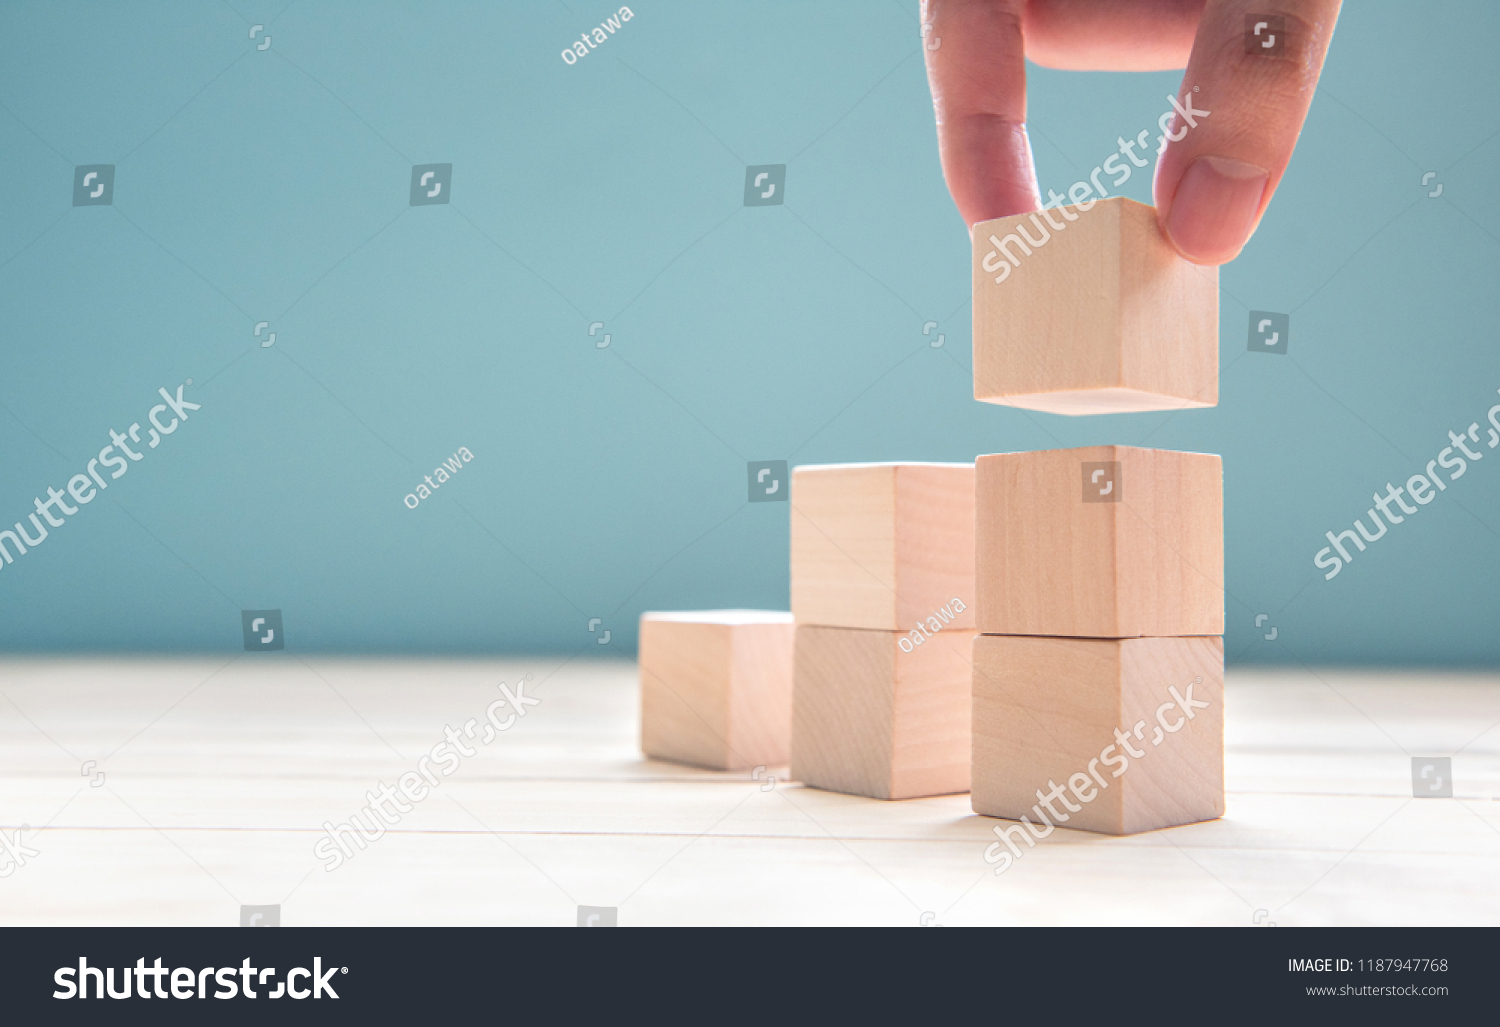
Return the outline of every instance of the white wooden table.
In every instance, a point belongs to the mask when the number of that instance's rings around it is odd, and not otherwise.
[[[235,925],[241,904],[281,904],[283,925],[573,925],[578,905],[618,906],[619,924],[1066,924],[1370,925],[1500,924],[1500,676],[1361,672],[1229,673],[1227,707],[1229,809],[1224,820],[1124,839],[1058,830],[998,878],[981,858],[996,822],[972,815],[966,795],[891,803],[820,792],[785,781],[785,767],[761,775],[713,773],[644,760],[637,750],[636,674],[630,661],[540,659],[477,661],[303,659],[291,654],[242,654],[215,660],[58,659],[0,661],[0,827],[37,852],[0,881],[0,924]],[[458,730],[528,672],[527,694],[542,701],[489,743],[463,741],[476,752],[378,838],[330,873],[314,852],[325,822],[344,822],[366,805],[365,792],[415,769],[450,724]],[[1453,756],[1454,799],[1413,799],[1412,756]]]

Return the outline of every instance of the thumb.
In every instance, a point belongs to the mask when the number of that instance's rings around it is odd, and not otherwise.
[[[1232,260],[1250,238],[1288,165],[1313,96],[1340,7],[1340,0],[1298,0],[1280,5],[1281,16],[1254,13],[1266,0],[1207,0],[1179,95],[1166,150],[1157,166],[1154,193],[1161,229],[1181,254],[1197,264],[1218,265]]]

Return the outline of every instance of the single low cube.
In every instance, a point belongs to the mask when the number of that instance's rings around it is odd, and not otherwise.
[[[1177,253],[1158,228],[1155,209],[1120,196],[977,223],[973,229],[973,347],[974,397],[981,401],[1065,415],[1099,414],[1215,406],[1218,395],[1218,268],[1192,264]]]
[[[732,770],[786,765],[790,751],[794,624],[789,612],[745,610],[643,613],[640,624],[639,657],[642,702],[641,747],[645,755],[716,769]]]
[[[969,786],[971,644],[973,632],[943,631],[924,636],[919,644],[906,633],[797,625],[791,774],[794,779],[816,788],[883,799],[898,799],[965,792]]]
[[[1093,447],[979,456],[976,465],[976,575],[978,631],[989,634],[1049,635],[1105,638],[1223,634],[1224,619],[1222,463],[1218,455],[1118,446]]]
[[[1004,831],[1014,859],[1057,825],[1117,836],[1218,818],[1225,810],[1223,758],[1223,645],[1220,637],[1093,639],[979,635],[973,646],[973,718],[972,809],[981,815],[1030,822]],[[1003,848],[992,847],[988,858],[1004,858]]]
[[[799,624],[902,631],[937,617],[942,626],[960,630],[974,627],[974,464],[914,463],[806,465],[793,469],[791,498],[791,608]]]

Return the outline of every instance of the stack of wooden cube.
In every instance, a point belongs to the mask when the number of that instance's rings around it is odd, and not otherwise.
[[[1223,814],[1223,532],[1221,460],[1218,456],[1121,446],[1094,447],[982,456],[976,461],[976,574],[978,631],[973,650],[972,809],[984,815],[1029,821],[1040,835],[1056,824],[1119,835],[1214,818]],[[1063,414],[1106,413],[1213,405],[1217,398],[1217,271],[1183,261],[1160,234],[1152,208],[1116,198],[1062,211],[1066,228],[1024,254],[1013,243],[1033,214],[981,223],[974,228],[974,362],[976,399]],[[1021,258],[1000,275],[1001,253]]]
[[[969,652],[974,635],[973,464],[886,463],[797,467],[793,473],[791,497],[791,605],[796,624],[791,770],[793,778],[815,787],[885,799],[963,792],[969,787]]]
[[[979,814],[1028,822],[1038,838],[1059,825],[1121,835],[1212,818],[1223,814],[1223,529],[1221,461],[1218,456],[1123,446],[1090,447],[981,456],[974,464],[888,463],[797,467],[791,482],[791,614],[746,611],[645,615],[642,620],[643,747],[648,754],[726,769],[790,761],[793,778],[815,787],[888,800],[972,790],[972,807]],[[1217,401],[1217,271],[1184,262],[1161,236],[1150,207],[1115,198],[1057,210],[981,223],[974,228],[974,386],[975,399],[1069,415],[1213,406]]]

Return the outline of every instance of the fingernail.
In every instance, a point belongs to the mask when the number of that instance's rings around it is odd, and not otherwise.
[[[1269,176],[1265,168],[1228,158],[1205,156],[1194,160],[1180,179],[1166,222],[1167,234],[1176,248],[1188,259],[1198,263],[1215,264],[1226,262],[1238,254],[1252,231]]]

